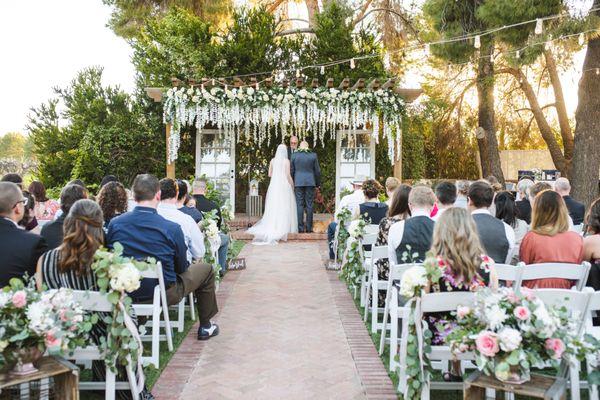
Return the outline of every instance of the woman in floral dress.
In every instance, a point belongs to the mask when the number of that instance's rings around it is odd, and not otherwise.
[[[474,291],[481,286],[489,286],[497,288],[498,282],[493,260],[483,253],[474,222],[471,216],[465,209],[453,207],[444,212],[435,225],[430,255],[424,263],[433,263],[442,270],[440,281],[434,282],[425,290],[429,292],[459,292]],[[433,334],[432,345],[443,345],[446,337],[454,327],[453,316],[448,313],[432,313],[424,316]],[[448,381],[457,381],[461,380],[460,362],[453,362],[451,372],[444,374],[444,379]]]
[[[392,197],[392,202],[388,210],[388,216],[382,219],[379,224],[379,231],[377,240],[374,246],[387,246],[388,242],[388,236],[390,227],[395,223],[407,219],[410,215],[410,211],[408,205],[408,198],[411,190],[411,186],[403,184],[397,187]],[[377,261],[378,277],[379,280],[387,281],[389,273],[389,262],[387,258]],[[378,300],[378,307],[385,307],[385,292],[379,291]]]
[[[29,186],[28,190],[35,198],[35,209],[34,207],[35,218],[39,221],[51,221],[54,219],[56,212],[60,209],[60,205],[57,201],[50,199],[46,198],[46,191],[45,187],[42,182],[37,181],[33,181]]]

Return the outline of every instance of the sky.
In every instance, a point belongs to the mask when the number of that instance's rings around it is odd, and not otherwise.
[[[3,91],[0,97],[0,135],[10,132],[24,132],[29,109],[46,101],[53,96],[52,87],[66,87],[80,69],[94,65],[104,66],[104,84],[117,85],[129,92],[133,91],[135,70],[131,62],[132,50],[124,40],[116,36],[106,25],[110,15],[110,8],[104,5],[101,0],[28,0],[8,1],[0,0],[0,53],[2,57],[0,64],[0,74],[3,78]],[[577,104],[577,87],[583,56],[583,51],[576,56],[574,71],[562,76],[568,110],[573,112]],[[290,2],[290,14],[306,19],[306,8],[301,4]],[[414,87],[419,82],[419,77],[410,75],[406,86]],[[587,9],[589,0],[572,0],[578,2],[582,10]]]
[[[80,69],[94,65],[104,66],[104,84],[119,85],[126,91],[132,91],[134,87],[134,68],[130,61],[132,52],[128,44],[122,39],[118,37],[106,26],[110,13],[110,8],[104,5],[101,0],[28,0],[6,1],[1,0],[0,5],[0,71],[3,81],[0,99],[0,135],[9,132],[24,132],[30,107],[39,105],[53,96],[52,88],[56,86],[65,87]]]

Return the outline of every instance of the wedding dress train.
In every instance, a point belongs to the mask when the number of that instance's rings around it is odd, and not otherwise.
[[[265,203],[265,210],[262,219],[249,229],[248,233],[254,235],[254,244],[275,244],[280,240],[287,240],[288,233],[297,233],[298,229],[296,203],[294,189],[291,183],[290,168],[290,162],[287,155],[287,147],[282,144],[278,146],[275,158],[271,162],[270,168],[271,174],[271,180],[267,191]]]

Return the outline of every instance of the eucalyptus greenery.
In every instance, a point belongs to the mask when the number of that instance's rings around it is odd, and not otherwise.
[[[365,233],[366,222],[360,217],[359,219],[352,221],[348,229],[349,237],[347,240],[347,245],[342,262],[341,275],[348,285],[352,288],[356,288],[360,286],[362,277],[365,271],[364,266],[365,259],[362,244],[362,240]]]
[[[337,229],[338,230],[336,238],[337,247],[335,248],[336,254],[338,260],[342,260],[345,252],[347,239],[350,237],[349,233],[347,229],[352,217],[352,213],[350,209],[344,207],[336,215],[338,224]]]

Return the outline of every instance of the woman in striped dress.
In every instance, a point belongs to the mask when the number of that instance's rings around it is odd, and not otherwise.
[[[104,221],[102,211],[99,205],[92,200],[82,199],[74,204],[64,222],[63,229],[64,233],[62,245],[45,253],[38,262],[36,277],[38,287],[41,291],[44,286],[49,289],[55,289],[66,288],[76,290],[83,290],[98,291],[97,279],[91,268],[96,250],[102,246],[104,241],[103,225]],[[95,343],[100,345],[100,338],[106,337],[107,331],[106,326],[103,321],[104,313],[99,313],[99,322],[93,326],[90,336]],[[94,380],[103,381],[105,377],[105,367],[104,362],[94,362],[92,367]],[[122,399],[131,399],[131,392],[122,390],[117,392],[117,398]],[[124,368],[119,368],[117,380],[126,380],[126,374]],[[146,389],[141,394],[141,398],[145,400],[154,398]]]

